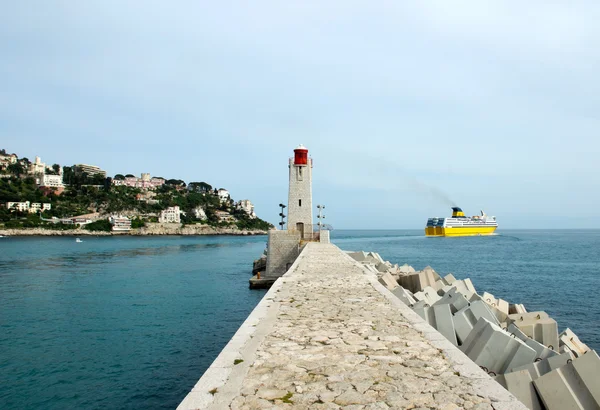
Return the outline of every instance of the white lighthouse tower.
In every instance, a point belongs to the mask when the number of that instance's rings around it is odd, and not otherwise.
[[[250,288],[268,287],[279,277],[286,273],[292,265],[304,247],[309,242],[330,243],[329,231],[322,230],[318,233],[313,233],[312,184],[312,159],[308,157],[308,149],[300,144],[294,151],[294,156],[289,159],[289,184],[287,218],[287,230],[281,230],[273,229],[269,231],[266,267],[264,275],[253,277],[250,281]]]
[[[294,157],[289,159],[289,184],[288,207],[288,231],[297,231],[300,235],[301,239],[312,238],[313,226],[312,199],[312,159],[308,157],[308,149],[301,144],[294,151]]]

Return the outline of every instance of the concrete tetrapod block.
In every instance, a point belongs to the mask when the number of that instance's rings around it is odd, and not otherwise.
[[[408,306],[410,306],[416,303],[417,302],[414,298],[411,292],[407,290],[400,286],[399,286],[393,290],[392,289],[392,293],[404,303]]]
[[[458,346],[454,324],[452,315],[450,307],[448,304],[444,304],[440,305],[434,305],[431,309],[434,313],[436,323],[435,328],[455,346]]]
[[[432,305],[436,302],[442,298],[437,294],[437,293],[435,289],[431,287],[427,287],[421,291],[414,294],[414,298],[417,300],[423,300],[427,301],[428,304]]]
[[[415,269],[411,266],[407,264],[403,264],[399,269],[401,273],[405,274],[414,273],[415,271]]]
[[[385,263],[380,263],[382,262],[375,264],[376,269],[380,272],[386,272],[392,267],[390,266],[389,266]]]
[[[494,324],[499,325],[497,320],[485,302],[481,301],[476,301],[471,303],[455,313],[453,317],[454,325],[459,343],[463,343],[467,338],[480,318],[484,318]]]
[[[529,337],[524,333],[513,323],[508,325],[507,330],[511,335],[515,334],[514,335],[536,351],[536,359],[544,359],[558,355],[559,355],[558,351],[553,350],[534,340]]]
[[[399,277],[398,281],[400,285],[414,293],[421,291],[428,286],[433,286],[438,278],[439,280],[439,275],[432,271],[420,271],[405,275]]]
[[[476,292],[475,289],[472,284],[470,279],[466,278],[468,279],[454,281],[451,286],[457,289],[457,291],[461,293],[466,296],[467,299],[471,299]]]
[[[359,252],[348,252],[348,255],[354,259],[355,260],[359,262],[365,261],[367,258],[367,253],[363,252],[365,251],[361,251]]]
[[[498,382],[516,397],[531,410],[543,410],[539,397],[532,382],[532,378],[527,370],[521,370],[501,375],[496,376],[495,379]]]
[[[544,319],[540,314],[532,318],[526,318],[523,320],[517,320],[511,323],[518,327],[521,331],[531,338],[554,350],[558,348],[559,344],[558,326],[557,323],[554,319],[548,317]]]
[[[448,292],[440,299],[434,304],[438,305],[447,304],[451,307],[452,314],[460,310],[469,305],[469,301],[465,297],[465,296],[460,293],[454,288]]]
[[[428,321],[427,311],[426,310],[431,306],[425,301],[419,301],[414,304],[414,305],[410,306],[413,310],[416,313],[422,318],[427,321]]]
[[[533,362],[535,358],[535,351],[520,340],[511,336],[495,324],[482,317],[478,321],[474,328],[464,342],[459,348],[472,360],[477,364],[484,367],[497,374],[503,374],[517,367]]]
[[[452,273],[450,273],[443,277],[443,279],[447,285],[451,285],[457,280]]]
[[[374,252],[369,252],[367,255],[375,260],[379,263],[383,263],[385,262],[378,253]]]
[[[387,289],[392,290],[398,287],[399,286],[396,280],[390,274],[386,272],[387,273],[383,273],[379,279],[379,282],[387,288]]]
[[[482,299],[487,303],[504,314],[505,316],[509,316],[509,303],[502,299],[494,297],[494,295],[487,292],[484,292]],[[501,320],[499,319],[501,322],[507,319]]]
[[[446,282],[442,279],[441,279],[437,281],[431,286],[437,293],[445,287],[448,286]],[[443,296],[443,294],[441,295],[437,294],[440,296]]]
[[[536,362],[523,366],[513,369],[513,371],[519,371],[524,370],[528,371],[532,379],[535,380],[544,375],[556,369],[564,366],[574,359],[574,357],[570,352],[562,354],[558,354]]]
[[[509,304],[509,314],[520,314],[527,313],[527,311],[524,306],[523,304]]]
[[[549,318],[549,316],[546,312],[542,311],[536,311],[532,312],[527,312],[519,314],[510,314],[508,318],[515,322],[520,321],[525,321],[531,319],[538,319],[538,320],[542,319]]]
[[[600,383],[597,378],[600,373],[600,358],[594,350],[589,352],[574,360],[570,363],[548,373],[534,381],[534,385],[547,409],[552,410],[581,409],[581,410],[600,409]]]
[[[559,337],[560,349],[561,352],[567,351],[571,351],[577,357],[581,356],[590,350],[590,348],[582,342],[579,339],[568,327],[566,330],[561,333]]]
[[[430,325],[439,331],[447,339],[456,346],[457,346],[456,334],[454,328],[450,306],[446,304],[443,305],[433,306],[428,305],[425,301],[420,301],[412,307],[414,311]]]

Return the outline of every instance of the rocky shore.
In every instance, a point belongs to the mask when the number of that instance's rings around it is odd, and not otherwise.
[[[72,230],[55,230],[40,228],[18,229],[0,229],[0,235],[7,236],[120,236],[124,235],[133,236],[160,235],[266,235],[268,231],[260,230],[243,230],[233,227],[214,227],[206,225],[186,225],[167,223],[162,224],[158,223],[149,223],[144,228],[134,229],[128,232],[114,232],[92,231],[80,228]]]

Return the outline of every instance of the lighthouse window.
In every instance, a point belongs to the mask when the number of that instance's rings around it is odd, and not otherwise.
[[[301,199],[299,199],[299,206],[301,206]]]

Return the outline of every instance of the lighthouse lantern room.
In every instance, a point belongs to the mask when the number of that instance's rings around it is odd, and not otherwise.
[[[302,239],[308,238],[312,238],[312,215],[312,159],[308,157],[308,149],[300,144],[294,151],[294,157],[290,158],[289,169],[289,185],[288,208],[288,231],[299,231]]]

